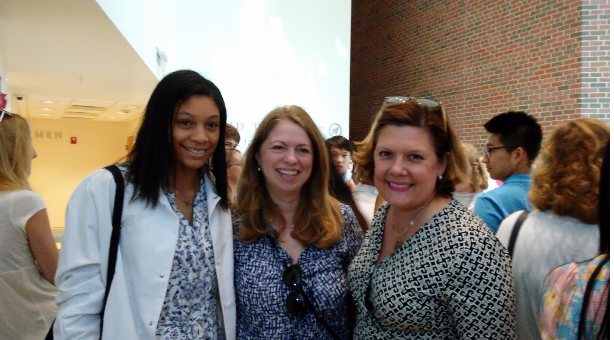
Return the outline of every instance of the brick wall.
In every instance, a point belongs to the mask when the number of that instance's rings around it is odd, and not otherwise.
[[[430,97],[440,100],[462,140],[481,147],[486,136],[482,124],[496,114],[510,110],[523,110],[536,116],[543,126],[546,134],[560,122],[586,116],[609,120],[609,2],[593,0],[572,1],[568,0],[551,1],[517,0],[512,1],[444,0],[393,0],[369,1],[353,0],[352,5],[352,32],[350,98],[350,139],[359,141],[366,135],[373,117],[385,96],[397,94]]]
[[[610,43],[610,30],[609,23],[610,15],[609,8],[610,6],[609,1],[583,0],[581,11],[581,32],[582,84],[580,104],[583,117],[588,117],[602,119],[609,122],[610,110],[610,79],[609,75]]]

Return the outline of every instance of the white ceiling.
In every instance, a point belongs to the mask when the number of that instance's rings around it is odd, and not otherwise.
[[[94,0],[0,0],[0,51],[4,59],[7,84],[14,94],[23,94],[23,100],[13,102],[19,114],[32,118],[67,119],[78,117],[97,121],[118,122],[133,119],[141,114],[150,95],[158,80]]]

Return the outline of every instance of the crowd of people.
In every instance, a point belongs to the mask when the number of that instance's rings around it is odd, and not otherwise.
[[[397,96],[385,98],[364,140],[354,143],[339,135],[325,140],[309,114],[298,105],[280,106],[265,115],[243,155],[237,148],[242,136],[228,123],[225,102],[217,86],[193,70],[180,70],[169,74],[157,84],[146,107],[133,149],[116,166],[120,179],[105,167],[82,180],[69,200],[61,253],[55,246],[44,203],[27,182],[35,152],[26,119],[3,110],[0,117],[0,339],[317,339],[609,339],[609,125],[595,119],[581,118],[558,125],[542,146],[542,128],[534,117],[518,110],[497,114],[483,125],[488,136],[481,153],[472,145],[461,142],[442,104],[432,99]],[[121,220],[121,230],[114,234],[114,221]]]

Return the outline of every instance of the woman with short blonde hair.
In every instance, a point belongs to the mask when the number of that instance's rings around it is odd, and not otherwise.
[[[468,180],[461,182],[455,186],[455,190],[453,193],[453,198],[457,200],[470,210],[473,211],[477,199],[484,191],[488,186],[488,181],[487,172],[484,165],[480,160],[480,156],[476,148],[470,144],[466,143],[461,143],[467,160],[467,176]]]

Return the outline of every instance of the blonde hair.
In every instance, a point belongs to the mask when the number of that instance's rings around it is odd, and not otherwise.
[[[463,149],[469,165],[471,172],[470,181],[470,185],[472,192],[480,192],[484,190],[488,187],[488,181],[486,173],[485,165],[481,162],[480,158],[481,158],[477,150],[473,145],[466,143],[462,143]]]
[[[600,120],[585,118],[564,123],[558,126],[551,134],[537,160],[536,169],[533,175],[533,183],[528,196],[534,208],[544,211],[549,210],[560,216],[569,216],[590,224],[599,223],[597,210],[599,199],[600,170],[602,165],[604,148],[609,138],[609,126]]]
[[[28,175],[30,170],[32,155],[32,150],[30,130],[27,121],[21,116],[17,114],[5,114],[0,124],[0,191],[27,190],[31,190],[28,180]]]
[[[274,109],[264,118],[256,130],[254,137],[246,152],[242,176],[239,182],[236,206],[242,218],[241,228],[236,238],[245,243],[250,243],[267,236],[277,237],[276,232],[269,227],[268,221],[276,219],[281,213],[278,207],[272,200],[266,188],[266,183],[263,173],[259,171],[256,156],[261,146],[275,126],[282,120],[286,119],[299,126],[307,133],[313,148],[313,161],[311,175],[301,189],[299,203],[292,222],[294,226],[291,235],[305,246],[312,244],[319,248],[328,248],[340,240],[342,233],[342,224],[339,202],[329,195],[328,187],[329,175],[329,158],[324,140],[319,130],[309,115],[301,108],[297,106],[285,106]]]
[[[439,160],[443,160],[447,157],[448,163],[445,171],[442,176],[442,180],[438,181],[435,188],[437,194],[441,196],[451,196],[456,184],[466,180],[466,168],[465,155],[461,148],[461,143],[449,123],[442,105],[436,108],[425,107],[413,100],[409,100],[405,102],[382,105],[368,134],[363,141],[357,143],[355,158],[355,172],[373,182],[375,163],[373,154],[381,131],[388,126],[411,126],[424,128],[429,134]]]

